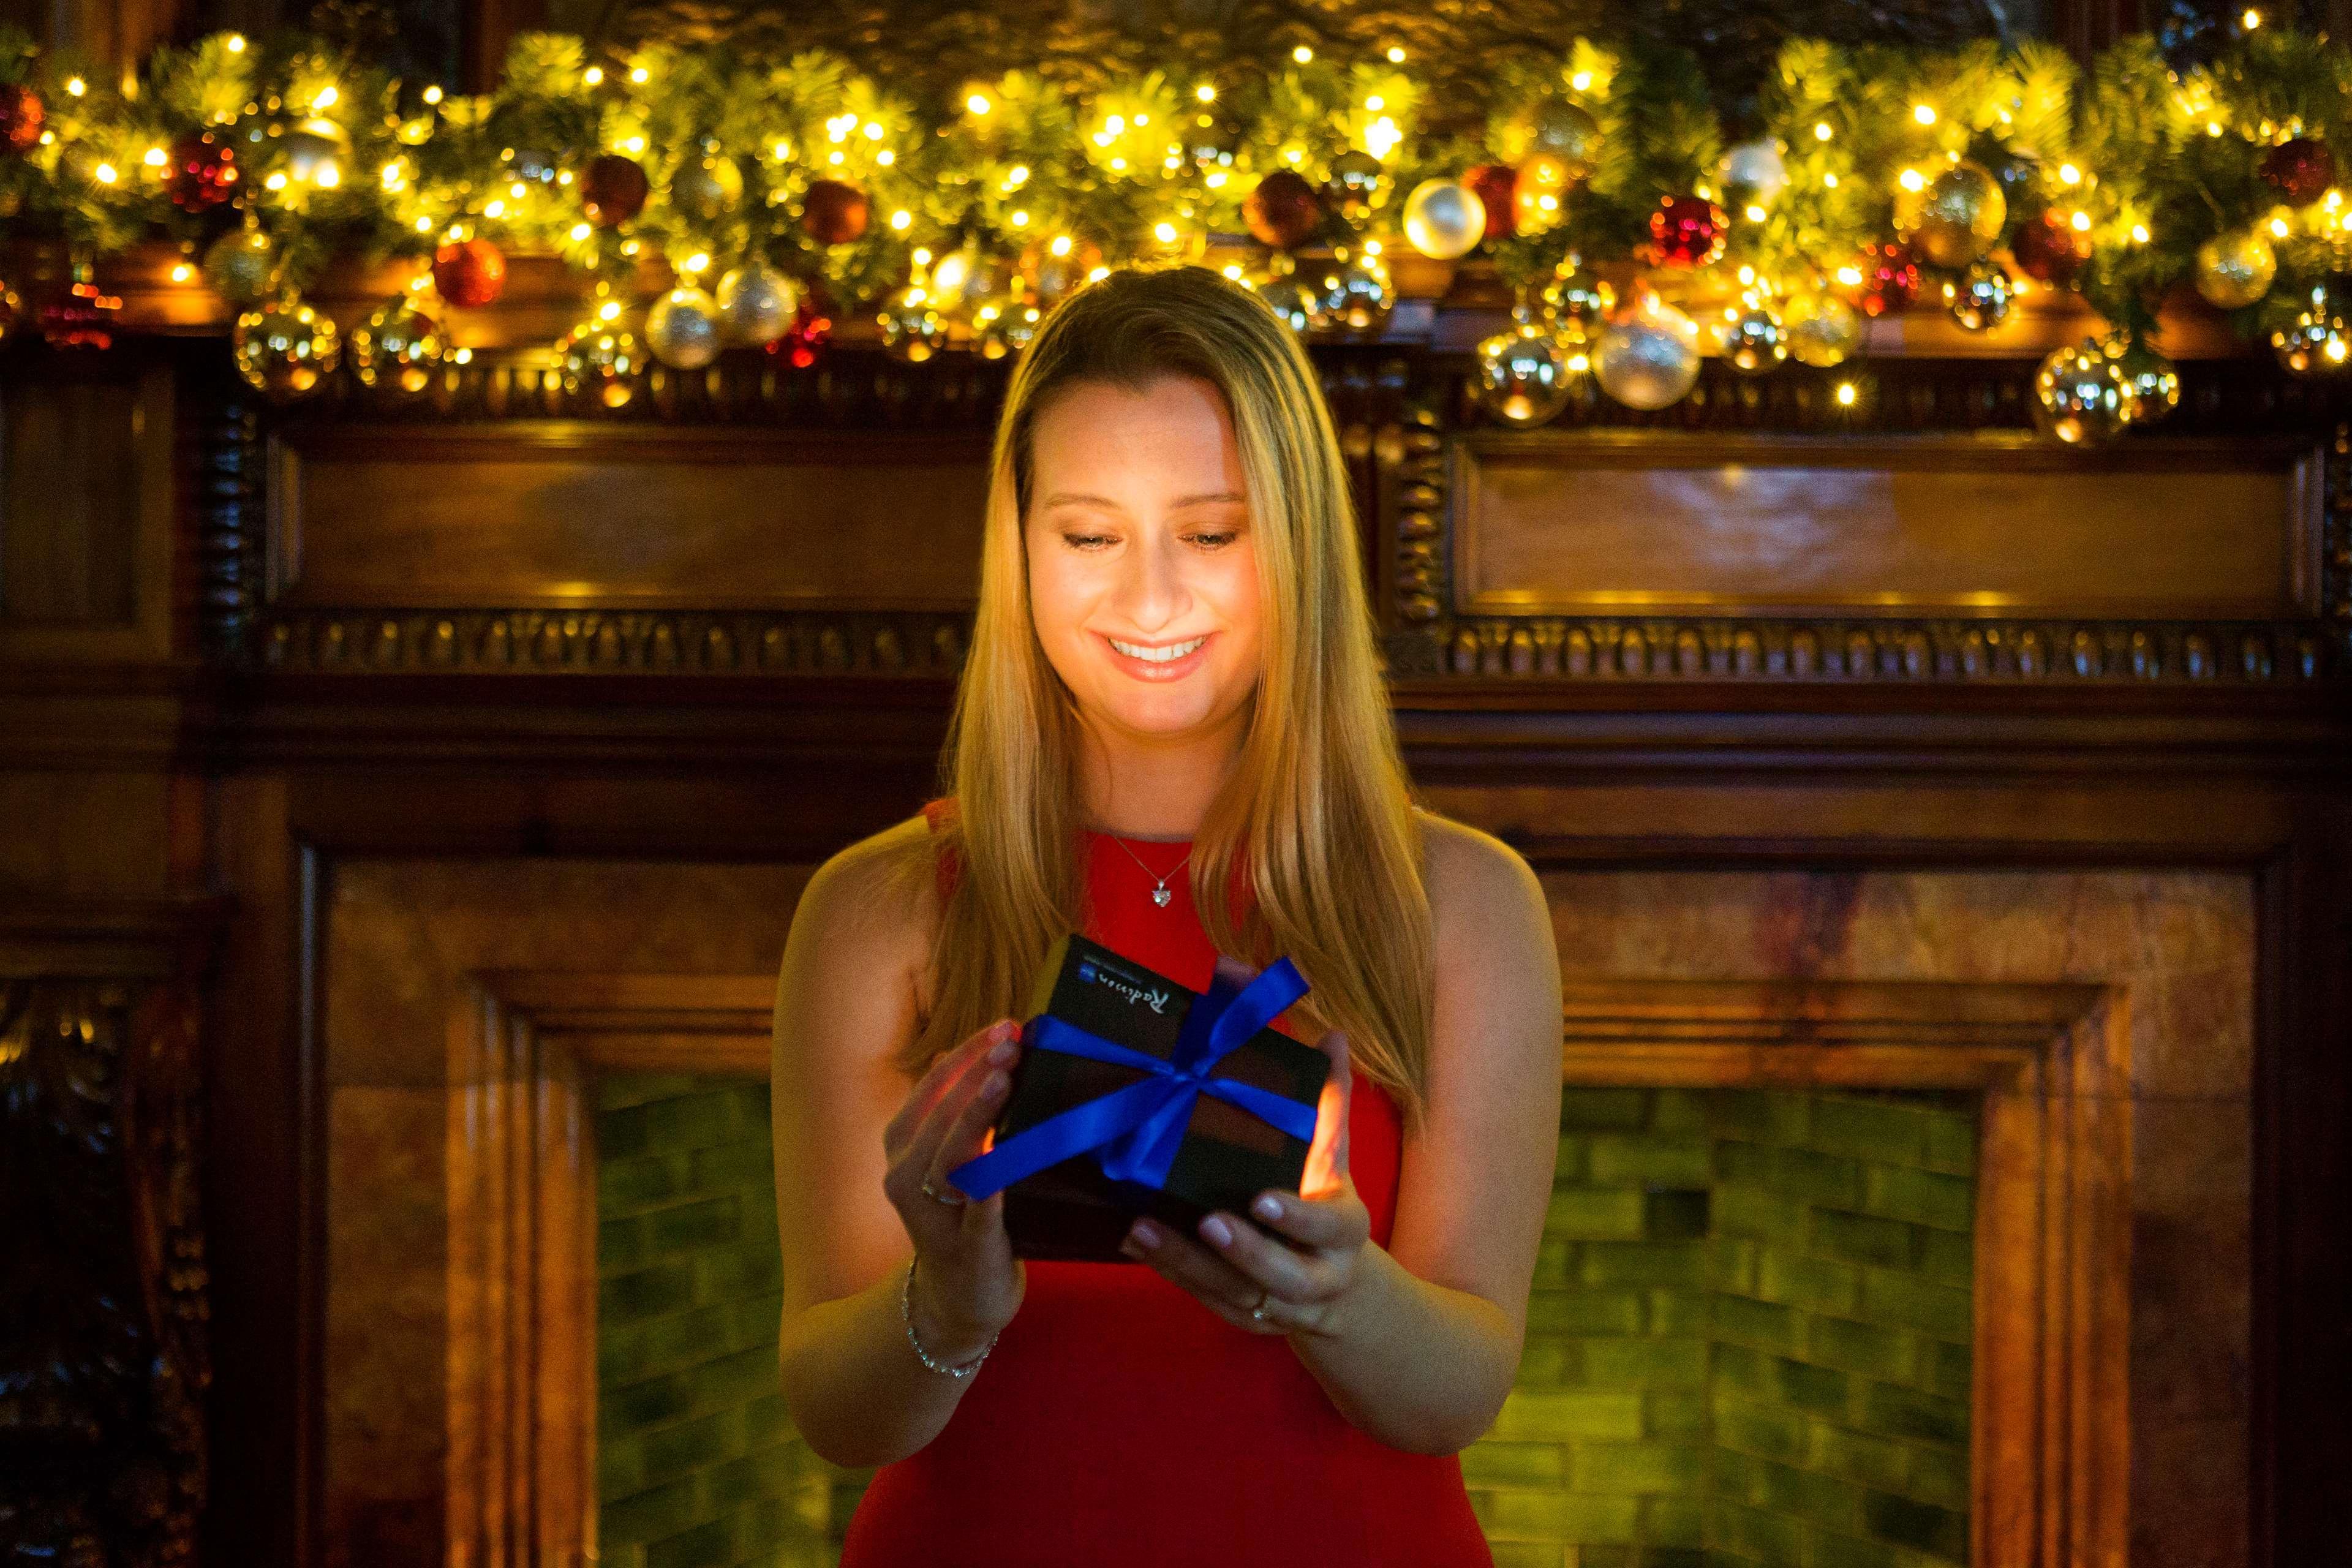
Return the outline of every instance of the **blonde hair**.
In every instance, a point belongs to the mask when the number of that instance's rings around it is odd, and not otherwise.
[[[1353,1070],[1391,1091],[1411,1129],[1423,1115],[1433,987],[1431,910],[1423,871],[1423,835],[1388,705],[1343,456],[1311,362],[1291,331],[1254,292],[1203,267],[1115,271],[1074,291],[1046,316],[1013,373],[992,447],[977,615],[940,764],[940,793],[954,796],[954,811],[927,840],[919,870],[936,876],[940,857],[953,853],[961,867],[937,928],[934,1005],[898,1065],[915,1072],[997,1016],[1022,1016],[1046,949],[1065,930],[1082,929],[1086,919],[1077,715],[1070,691],[1046,658],[1031,621],[1024,534],[1034,421],[1055,395],[1084,381],[1139,390],[1166,374],[1199,376],[1220,390],[1232,420],[1246,485],[1261,595],[1263,668],[1242,752],[1196,831],[1188,878],[1203,928],[1216,949],[1260,966],[1287,954],[1312,988],[1285,1016],[1310,1042],[1333,1026],[1346,1032]],[[1253,895],[1240,930],[1231,919],[1229,876],[1238,862]]]

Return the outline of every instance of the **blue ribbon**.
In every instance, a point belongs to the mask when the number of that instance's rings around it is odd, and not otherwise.
[[[1206,1093],[1240,1107],[1291,1136],[1311,1142],[1318,1110],[1264,1089],[1211,1072],[1220,1060],[1266,1026],[1309,988],[1288,958],[1284,956],[1237,989],[1222,973],[1190,1008],[1169,1060],[1137,1051],[1045,1013],[1031,1021],[1030,1047],[1141,1068],[1151,1076],[1045,1120],[946,1173],[954,1185],[976,1202],[1074,1155],[1094,1151],[1107,1177],[1162,1189],[1200,1094]]]

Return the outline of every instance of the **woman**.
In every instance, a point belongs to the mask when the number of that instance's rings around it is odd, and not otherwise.
[[[1526,863],[1500,841],[1413,804],[1389,717],[1340,451],[1306,353],[1262,300],[1214,272],[1192,267],[1106,276],[1052,311],[1013,374],[994,447],[976,622],[941,770],[950,793],[820,867],[794,913],[776,996],[773,1109],[785,1298],[780,1355],[784,1391],[804,1440],[836,1464],[880,1467],[847,1529],[843,1567],[1347,1563],[1452,1568],[1492,1563],[1462,1484],[1457,1451],[1488,1428],[1514,1379],[1558,1143],[1559,983],[1545,896]],[[946,1174],[984,1151],[1018,1051],[1016,1010],[1049,943],[1073,927],[1199,991],[1220,963],[1290,957],[1312,987],[1276,1024],[1334,1058],[1302,1187],[1178,1235],[1139,1221],[1126,1250],[1145,1267],[1013,1258],[996,1195],[966,1200]]]

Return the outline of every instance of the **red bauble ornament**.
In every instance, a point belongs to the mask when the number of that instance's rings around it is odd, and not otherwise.
[[[1516,191],[1518,172],[1511,166],[1500,164],[1480,164],[1466,171],[1460,182],[1480,198],[1486,213],[1485,241],[1509,237],[1517,233]]]
[[[1243,203],[1243,216],[1251,234],[1262,244],[1279,248],[1292,248],[1307,241],[1320,227],[1324,216],[1320,197],[1311,184],[1295,171],[1278,168],[1263,177]]]
[[[2277,145],[2265,153],[2260,164],[2260,176],[2276,190],[2289,205],[2301,207],[2319,199],[2336,181],[2337,170],[2334,154],[2326,144],[2314,138],[2299,137]]]
[[[816,242],[826,246],[855,242],[866,231],[869,219],[869,203],[866,195],[854,184],[831,179],[820,179],[810,184],[803,200],[803,226]]]
[[[476,237],[458,242],[445,243],[436,250],[431,271],[436,289],[448,304],[464,308],[481,308],[494,301],[502,290],[507,264],[500,249],[488,239]]]
[[[38,142],[45,121],[44,106],[38,95],[30,89],[21,85],[0,85],[0,149],[17,155],[26,153]]]
[[[604,153],[590,160],[582,174],[582,198],[586,216],[598,226],[610,230],[638,216],[647,199],[650,183],[642,166],[634,160],[619,153]]]
[[[233,199],[241,177],[233,147],[207,130],[184,134],[173,142],[163,184],[168,197],[183,211],[198,215],[216,208]]]
[[[1908,246],[1901,241],[1867,242],[1860,247],[1855,264],[1862,277],[1849,290],[1850,302],[1872,319],[1909,305],[1916,297],[1921,283],[1919,268]]]
[[[834,325],[835,302],[818,281],[812,280],[796,307],[793,322],[781,336],[763,346],[768,353],[786,360],[793,368],[805,369],[815,363],[830,340]]]
[[[2090,234],[2074,228],[2068,217],[2053,210],[2046,210],[2018,225],[2011,237],[2011,253],[2019,269],[2030,277],[2056,288],[2068,287],[2093,253]]]
[[[1721,206],[1697,195],[1669,195],[1661,198],[1659,206],[1650,214],[1651,250],[1654,263],[1680,267],[1697,267],[1716,259],[1721,253],[1727,238],[1727,219]]]

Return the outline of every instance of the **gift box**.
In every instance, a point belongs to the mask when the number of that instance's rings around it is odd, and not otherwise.
[[[1004,1223],[1015,1255],[1025,1258],[1129,1262],[1118,1248],[1134,1217],[1146,1215],[1189,1237],[1213,1209],[1245,1216],[1250,1200],[1267,1188],[1297,1192],[1330,1059],[1323,1052],[1271,1028],[1273,1019],[1308,988],[1286,957],[1238,987],[1221,976],[1207,993],[1195,993],[1122,954],[1072,932],[1047,953],[1023,1030],[1023,1047],[989,1152],[947,1173],[952,1184],[976,1200],[1004,1192]]]

